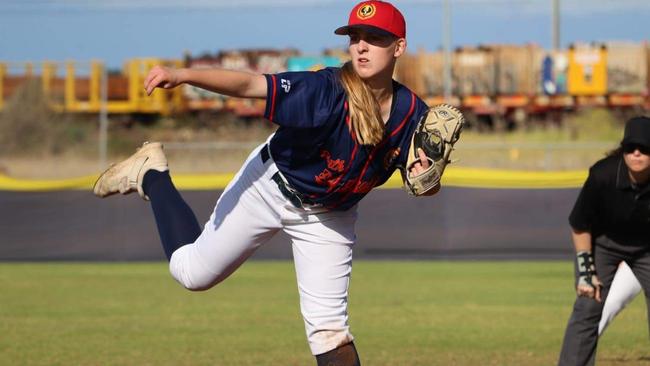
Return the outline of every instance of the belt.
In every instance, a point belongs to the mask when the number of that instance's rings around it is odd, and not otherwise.
[[[275,182],[283,196],[289,200],[295,208],[303,208],[303,205],[314,205],[315,203],[310,199],[299,192],[289,185],[278,171],[270,178]],[[260,154],[261,159],[263,163],[266,163],[270,157],[268,144],[265,144],[262,148]]]

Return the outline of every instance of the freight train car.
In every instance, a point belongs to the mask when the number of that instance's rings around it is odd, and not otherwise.
[[[394,77],[412,89],[431,105],[447,102],[460,107],[476,125],[505,128],[524,124],[532,118],[561,115],[586,107],[606,107],[621,113],[643,113],[650,110],[650,48],[647,43],[631,43],[612,42],[600,44],[576,44],[565,50],[547,51],[536,45],[487,45],[457,48],[450,56],[451,76],[450,96],[445,97],[443,80],[445,60],[443,51],[405,54],[398,62]],[[348,59],[342,50],[328,50],[323,55],[311,57],[302,55],[295,49],[280,50],[235,50],[197,56],[185,55],[184,60],[138,59],[128,60],[121,71],[107,72],[101,62],[79,63],[72,62],[58,63],[51,62],[15,64],[0,63],[0,109],[25,80],[39,78],[48,101],[54,109],[61,111],[95,113],[105,106],[108,113],[165,115],[201,111],[228,111],[244,117],[260,117],[264,110],[264,101],[230,98],[187,85],[173,90],[160,90],[147,97],[142,88],[142,81],[148,70],[156,64],[191,67],[221,67],[265,73],[275,73],[288,70],[301,71],[339,65]],[[102,85],[106,86],[106,105],[102,103]]]
[[[53,62],[10,64],[0,62],[0,110],[7,101],[27,80],[39,80],[46,101],[54,110],[79,113],[97,113],[103,109],[112,114],[153,114],[168,115],[184,109],[184,103],[180,90],[166,90],[147,96],[143,88],[144,78],[148,70],[155,65],[182,66],[179,60],[147,59],[132,59],[127,61],[120,72],[108,72],[100,61],[82,62]]]
[[[605,44],[573,45],[566,50],[549,52],[535,45],[490,45],[457,48],[451,55],[451,97],[445,98],[443,79],[444,71],[444,53],[440,51],[431,53],[421,52],[403,57],[398,63],[396,78],[425,98],[430,105],[446,101],[463,109],[471,121],[499,127],[513,126],[525,123],[532,117],[551,115],[557,116],[586,107],[606,107],[623,113],[636,114],[650,110],[650,102],[648,97],[650,52],[647,43],[607,43]]]

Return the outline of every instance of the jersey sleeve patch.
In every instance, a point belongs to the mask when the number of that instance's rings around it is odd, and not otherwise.
[[[281,126],[299,128],[309,128],[321,126],[330,119],[336,98],[336,84],[331,71],[322,70],[315,72],[288,72],[271,75],[265,75],[267,79],[267,103],[264,117]]]

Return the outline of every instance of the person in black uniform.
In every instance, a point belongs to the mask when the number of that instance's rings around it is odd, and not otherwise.
[[[573,366],[594,365],[598,338],[598,326],[606,297],[619,263],[625,261],[639,280],[645,293],[647,305],[650,292],[650,183],[650,117],[636,117],[627,121],[622,142],[619,148],[592,166],[569,218],[576,252],[576,283],[577,297],[566,329],[558,366]]]

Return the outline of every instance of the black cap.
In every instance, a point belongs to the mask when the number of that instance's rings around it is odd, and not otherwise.
[[[632,144],[636,144],[648,147],[650,147],[650,117],[638,116],[640,117],[635,117],[628,120],[625,126],[624,135],[623,139],[621,143],[623,145]]]

